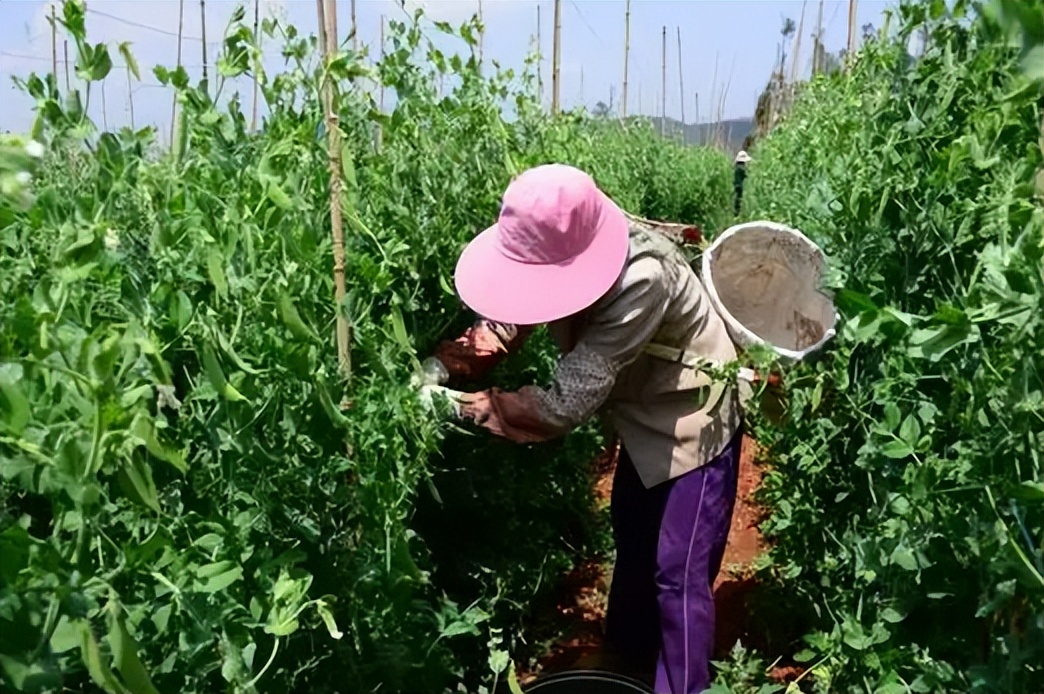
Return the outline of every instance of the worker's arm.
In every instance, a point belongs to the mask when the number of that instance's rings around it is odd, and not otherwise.
[[[495,434],[517,442],[528,443],[544,441],[562,436],[594,414],[609,397],[620,371],[635,360],[657,332],[664,316],[668,301],[663,265],[658,259],[648,258],[637,262],[629,268],[622,291],[605,306],[597,306],[575,348],[561,359],[556,370],[553,382],[548,388],[527,386],[514,393],[495,389],[464,396],[461,414]]]
[[[532,328],[527,326],[518,326],[479,319],[458,340],[444,342],[439,345],[434,355],[445,368],[450,378],[458,380],[469,380],[479,378],[493,368],[508,354],[520,347],[532,332]]]

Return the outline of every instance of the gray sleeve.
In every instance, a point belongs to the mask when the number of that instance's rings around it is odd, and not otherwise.
[[[557,367],[553,383],[546,389],[533,389],[531,393],[540,405],[542,418],[563,433],[588,419],[605,403],[612,391],[620,371],[634,361],[659,330],[667,308],[669,298],[663,265],[660,260],[651,257],[638,260],[628,268],[623,285],[616,295],[608,297],[604,305],[596,304],[575,349],[563,357]]]

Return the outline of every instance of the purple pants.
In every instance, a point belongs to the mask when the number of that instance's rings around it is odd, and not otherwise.
[[[715,610],[712,590],[726,547],[737,490],[738,469],[743,432],[739,432],[719,456],[702,467],[649,489],[644,487],[626,450],[622,448],[613,483],[611,510],[617,553],[608,602],[606,637],[611,648],[650,669],[655,658],[655,693],[660,694],[697,694],[710,686],[709,662],[713,654]]]

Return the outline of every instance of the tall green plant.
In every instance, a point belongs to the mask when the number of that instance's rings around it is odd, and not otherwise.
[[[423,27],[421,16],[390,25],[389,51],[375,73],[399,98],[392,113],[377,113],[370,96],[345,84],[341,105],[349,290],[344,306],[354,327],[352,386],[342,386],[334,354],[326,159],[318,86],[325,75],[348,83],[369,70],[352,54],[338,54],[325,73],[317,63],[316,41],[277,21],[264,22],[267,38],[282,41],[287,71],[257,77],[269,110],[262,129],[252,134],[236,97],[220,100],[224,82],[258,67],[258,40],[237,12],[225,33],[215,91],[193,84],[184,69],[154,69],[181,102],[177,147],[156,157],[152,129],[98,134],[77,94],[60,94],[53,76],[24,80],[40,116],[33,131],[50,149],[21,206],[4,206],[0,323],[0,670],[5,690],[102,689],[109,692],[192,691],[483,691],[509,670],[509,651],[520,654],[528,605],[551,585],[554,575],[600,544],[584,467],[599,441],[591,429],[535,452],[448,429],[426,412],[407,385],[416,359],[470,320],[449,287],[456,256],[471,235],[494,219],[504,185],[524,165],[557,158],[585,166],[634,212],[713,218],[727,191],[721,156],[682,149],[638,131],[605,131],[583,117],[549,121],[536,109],[529,76],[500,71],[482,78],[474,61],[440,53],[427,36],[433,30],[455,35],[467,49],[477,25]],[[63,9],[88,84],[101,77],[106,48],[86,43],[82,2],[70,0]],[[538,341],[504,367],[503,383],[546,379],[554,362],[547,342]],[[649,195],[640,161],[677,161],[678,186],[663,179]],[[500,115],[504,100],[514,100],[522,117],[509,124]],[[442,74],[456,86],[442,98],[434,87]],[[370,137],[375,123],[384,131],[379,152]]]
[[[995,23],[982,16],[962,17],[966,3],[903,3],[898,34],[865,46],[849,75],[819,78],[809,85],[786,120],[758,148],[745,201],[748,215],[793,224],[825,246],[837,275],[832,280],[843,324],[836,342],[822,360],[794,374],[787,425],[758,429],[772,461],[763,496],[774,512],[763,528],[772,540],[772,566],[763,574],[787,596],[798,626],[808,632],[798,659],[811,667],[814,691],[914,691],[1037,692],[1044,686],[1044,492],[1041,453],[1044,448],[1044,327],[1041,316],[1044,208],[1031,183],[1042,162],[1040,81],[1022,75],[1019,55]],[[927,51],[914,60],[905,51],[910,35],[925,30]]]

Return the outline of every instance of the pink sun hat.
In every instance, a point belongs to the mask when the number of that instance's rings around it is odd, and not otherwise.
[[[589,174],[568,165],[551,164],[531,168],[514,179],[505,190],[498,222],[477,236],[463,251],[456,266],[455,284],[462,301],[482,317],[492,321],[520,325],[536,325],[562,319],[591,306],[613,286],[623,269],[629,250],[629,224],[624,214],[597,186]]]

